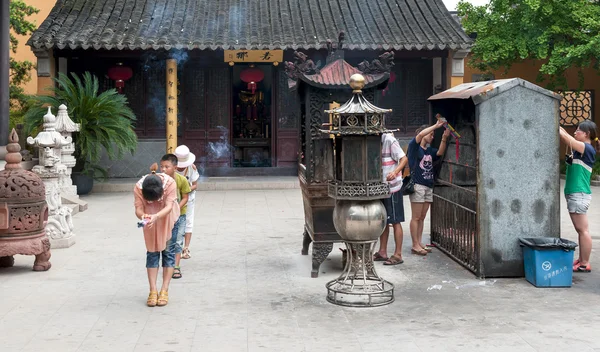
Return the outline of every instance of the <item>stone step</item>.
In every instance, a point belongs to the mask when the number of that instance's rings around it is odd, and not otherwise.
[[[64,204],[63,202],[63,205],[71,209],[72,211],[72,215],[79,213],[80,209],[78,204]]]
[[[212,191],[235,190],[261,190],[284,189],[299,189],[300,187],[297,176],[248,176],[244,177],[207,177],[202,179],[198,184],[198,191]],[[139,179],[110,179],[105,182],[95,182],[92,192],[97,193],[131,192],[135,184]]]
[[[63,194],[61,195],[63,204],[76,205],[78,206],[78,212],[82,212],[86,210],[87,210],[88,206],[87,202],[81,199],[76,195]]]

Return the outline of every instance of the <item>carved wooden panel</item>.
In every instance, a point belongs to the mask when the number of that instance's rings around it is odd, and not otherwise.
[[[400,128],[404,133],[405,121],[405,102],[403,98],[405,96],[401,65],[397,64],[392,70],[394,79],[391,79],[386,88],[382,91],[377,91],[378,99],[378,106],[383,108],[392,109],[392,113],[386,115],[386,127],[392,129],[396,129]]]
[[[406,118],[406,126],[409,131],[415,129],[429,121],[429,107],[427,98],[432,95],[432,63],[428,60],[409,62],[403,65],[405,79],[403,80],[406,85],[405,90]]]
[[[586,120],[593,120],[593,90],[585,90],[583,91],[559,91],[558,93],[563,96],[559,109],[560,123],[561,126],[576,126],[580,123]]]
[[[142,135],[145,127],[146,108],[145,103],[144,77],[141,64],[139,62],[134,66],[130,66],[133,70],[133,76],[126,83],[123,92],[127,99],[129,105],[136,117],[136,121],[134,124],[136,131]]]
[[[146,130],[150,133],[151,130],[159,130],[164,132],[166,119],[166,70],[164,61],[154,61],[151,63],[146,65],[145,77],[146,85]]]
[[[410,133],[423,124],[428,123],[429,117],[429,106],[427,100],[433,93],[433,75],[432,64],[430,60],[421,60],[419,61],[407,61],[397,62],[393,70],[392,78],[386,89],[377,93],[377,102],[380,107],[385,108],[390,108],[394,111],[386,117],[386,127],[394,129],[398,128],[403,132]]]
[[[281,167],[290,166],[295,166],[297,162],[298,149],[299,149],[297,136],[294,134],[289,136],[279,136],[277,140],[277,166]]]
[[[187,135],[184,141],[185,145],[189,148],[191,152],[195,154],[197,158],[196,160],[196,164],[205,165],[207,160],[206,159],[206,155],[207,155],[206,151],[207,145],[206,139],[203,134],[200,138],[195,138],[192,136]]]
[[[181,104],[183,115],[183,119],[186,130],[206,130],[206,102],[205,69],[198,64],[200,63],[193,61],[189,61],[180,74],[181,90]]]
[[[298,128],[300,119],[300,97],[296,91],[291,91],[288,87],[288,81],[287,77],[283,72],[283,70],[279,70],[277,74],[278,78],[278,90],[277,109],[278,129],[292,129],[296,130]]]
[[[213,68],[208,71],[208,100],[207,109],[210,129],[217,129],[220,127],[229,129],[229,122],[230,118],[229,114],[230,108],[230,101],[229,97],[231,89],[230,76],[230,68]]]

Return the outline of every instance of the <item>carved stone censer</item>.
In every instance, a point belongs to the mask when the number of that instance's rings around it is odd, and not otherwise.
[[[5,170],[0,171],[0,267],[11,267],[14,263],[13,256],[17,254],[26,255],[36,255],[33,271],[44,271],[50,269],[50,243],[45,231],[48,215],[44,182],[35,173],[21,169],[21,161],[20,148],[16,131],[13,129],[10,135],[7,150]]]
[[[346,244],[348,257],[343,273],[338,278],[327,283],[327,300],[332,303],[345,306],[360,307],[369,307],[385,305],[394,302],[393,284],[381,278],[376,272],[373,261],[373,248],[386,226],[387,213],[381,200],[390,196],[389,185],[382,181],[381,146],[381,134],[393,132],[384,128],[385,114],[392,111],[374,106],[363,96],[362,89],[365,84],[364,76],[355,73],[350,79],[350,85],[353,90],[353,97],[341,107],[325,112],[333,114],[333,130],[321,130],[322,133],[334,135],[335,151],[335,179],[329,182],[328,195],[337,201],[332,215],[335,229]]]

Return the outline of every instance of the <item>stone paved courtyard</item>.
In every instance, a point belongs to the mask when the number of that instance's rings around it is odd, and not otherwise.
[[[320,278],[310,279],[311,257],[300,255],[303,219],[300,189],[280,190],[203,191],[196,206],[196,223],[192,246],[192,259],[183,262],[183,278],[172,282],[168,307],[146,308],[147,286],[144,242],[133,213],[133,197],[129,193],[95,194],[88,196],[89,210],[76,216],[77,243],[74,247],[52,251],[52,270],[44,273],[30,271],[34,258],[18,256],[14,268],[0,270],[0,351],[9,351],[394,351],[600,351],[600,273],[575,274],[573,288],[557,289],[535,288],[523,279],[478,279],[437,250],[425,258],[409,255],[410,241],[405,224],[405,264],[391,267],[377,266],[379,274],[396,285],[396,302],[380,308],[342,308],[325,301],[325,283],[340,274],[342,253],[335,247],[329,258],[322,266]],[[590,211],[591,229],[595,233],[593,263],[599,263],[600,197],[595,197]],[[575,238],[563,201],[561,218],[564,238]]]

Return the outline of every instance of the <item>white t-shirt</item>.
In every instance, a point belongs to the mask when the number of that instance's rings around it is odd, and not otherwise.
[[[199,173],[194,165],[191,165],[182,171],[176,170],[176,172],[185,177],[188,181],[190,185],[190,186],[199,179]],[[195,198],[196,191],[194,190],[189,194],[188,203],[194,200]]]

